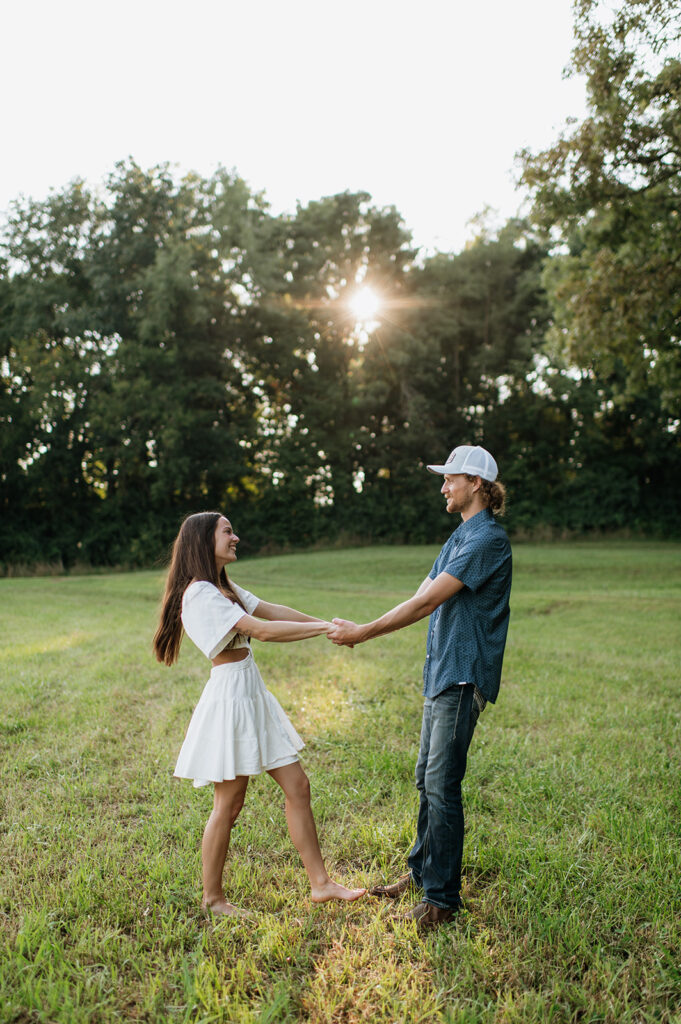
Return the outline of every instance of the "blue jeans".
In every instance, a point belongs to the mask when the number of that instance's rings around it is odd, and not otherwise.
[[[441,908],[459,907],[464,830],[464,819],[461,792],[461,785],[466,769],[468,749],[480,711],[474,699],[475,687],[471,684],[453,686],[434,698],[426,698],[424,704],[419,754],[415,774],[420,799],[416,842],[410,854],[408,862],[414,884],[424,889],[424,901]]]

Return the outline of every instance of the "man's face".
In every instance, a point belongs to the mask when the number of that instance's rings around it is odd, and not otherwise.
[[[463,474],[445,474],[441,492],[446,497],[446,509],[448,513],[465,513],[472,505],[476,488],[476,481],[471,481]]]

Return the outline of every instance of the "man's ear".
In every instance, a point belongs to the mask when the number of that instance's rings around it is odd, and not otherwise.
[[[482,478],[477,474],[473,483],[473,493],[477,492],[482,486]]]

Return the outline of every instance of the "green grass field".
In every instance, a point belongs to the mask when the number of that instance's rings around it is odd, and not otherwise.
[[[163,574],[1,580],[0,850],[1,894],[0,1020],[4,1022],[297,1022],[618,1022],[681,1022],[681,544],[516,545],[510,635],[499,702],[485,710],[475,733],[466,781],[465,914],[425,939],[401,919],[411,901],[387,906],[369,898],[349,906],[311,904],[306,879],[286,832],[280,790],[267,776],[253,779],[233,839],[226,876],[231,899],[258,912],[254,922],[205,923],[200,913],[200,835],[213,795],[172,778],[174,760],[209,664],[185,641],[179,665],[170,670],[155,664],[150,650]],[[417,802],[413,779],[420,719],[425,622],[353,650],[335,648],[322,638],[292,645],[253,645],[261,671],[308,745],[304,753],[324,854],[336,878],[367,885],[401,872],[413,837]],[[365,620],[410,595],[427,573],[437,549],[382,547],[274,557],[235,566],[233,578],[261,596],[320,614]]]

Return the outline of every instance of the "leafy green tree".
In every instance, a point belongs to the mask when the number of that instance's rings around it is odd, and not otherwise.
[[[261,277],[255,279],[263,297],[251,307],[251,339],[259,339],[249,351],[248,367],[263,398],[263,432],[258,447],[273,483],[266,502],[270,505],[284,494],[287,507],[292,511],[297,536],[313,540],[316,530],[344,528],[357,533],[358,495],[355,486],[361,466],[359,435],[363,425],[357,395],[357,369],[364,357],[362,336],[348,302],[361,283],[389,296],[399,293],[413,253],[397,210],[373,208],[366,193],[342,193],[299,207],[295,214],[272,220],[260,242],[268,256],[261,265]]]
[[[221,171],[207,182],[190,176],[177,185],[165,166],[146,173],[132,163],[119,165],[108,181],[104,199],[95,198],[78,182],[43,203],[16,204],[8,225],[2,299],[5,310],[0,335],[3,358],[3,418],[11,430],[3,452],[3,504],[20,516],[11,494],[21,492],[36,524],[36,537],[62,537],[62,551],[45,547],[45,557],[70,561],[79,554],[94,561],[113,561],[130,556],[146,560],[173,532],[179,515],[187,510],[220,504],[230,489],[238,491],[249,468],[248,439],[253,434],[256,403],[242,379],[240,328],[249,293],[248,249],[264,207],[239,179]]]
[[[576,0],[575,46],[569,71],[586,77],[589,112],[584,122],[568,129],[551,148],[536,154],[522,152],[523,180],[533,190],[535,218],[555,235],[556,248],[547,266],[546,280],[555,322],[551,340],[555,351],[567,353],[569,360],[623,383],[621,395],[639,395],[651,384],[659,389],[661,404],[674,418],[681,399],[681,232],[679,222],[679,198],[681,194],[681,10],[676,0],[622,0],[613,12],[596,0]]]
[[[509,446],[510,424],[505,423],[506,400],[520,390],[530,402],[534,397],[525,380],[533,365],[533,353],[541,343],[547,315],[540,275],[545,250],[519,223],[511,222],[494,238],[482,237],[458,256],[436,255],[410,273],[402,293],[366,348],[360,373],[361,457],[367,493],[373,510],[382,510],[382,529],[421,541],[448,527],[423,479],[423,463],[443,458],[456,443],[485,443],[494,449],[503,465]]]
[[[91,497],[80,470],[88,445],[87,409],[92,382],[99,369],[99,338],[81,329],[80,310],[88,302],[89,285],[83,271],[83,255],[91,223],[91,196],[81,183],[77,182],[42,203],[27,201],[15,203],[9,221],[6,255],[2,270],[0,334],[0,353],[2,360],[2,391],[0,399],[3,557],[9,561],[62,561],[67,565],[76,557],[79,541],[92,511]]]
[[[98,301],[110,318],[106,330],[119,339],[114,356],[115,369],[109,394],[96,410],[100,445],[93,453],[92,475],[100,474],[100,485],[121,510],[117,518],[140,523],[140,543],[153,543],[172,532],[179,512],[221,504],[228,490],[239,489],[242,476],[248,471],[247,449],[240,444],[252,434],[255,403],[244,386],[240,366],[240,332],[248,271],[246,251],[251,239],[252,225],[263,212],[242,181],[223,172],[208,181],[189,176],[177,186],[165,168],[145,174],[134,165],[120,167],[108,183],[109,205],[95,242],[93,272],[99,284]]]

